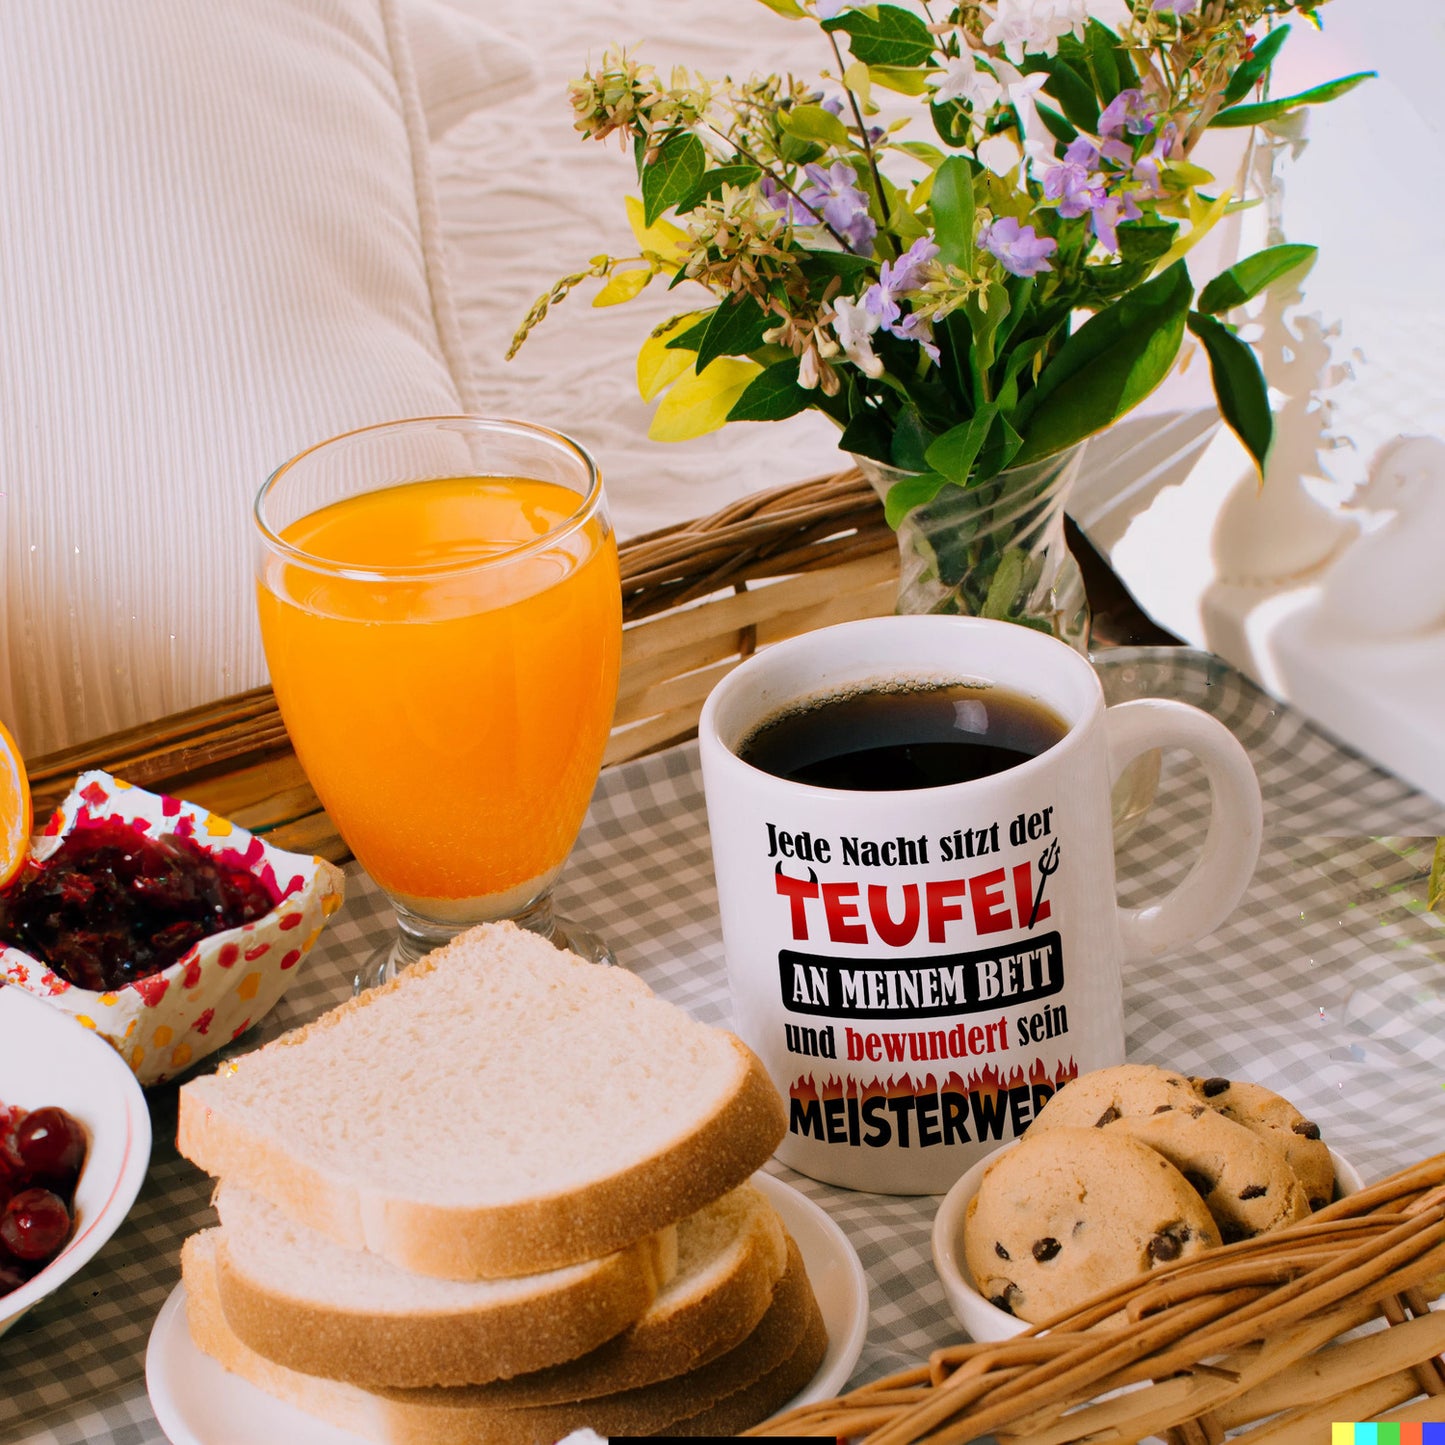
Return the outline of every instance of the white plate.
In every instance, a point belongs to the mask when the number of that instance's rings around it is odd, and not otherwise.
[[[326,1424],[268,1395],[223,1368],[194,1345],[186,1323],[184,1287],[178,1283],[160,1311],[150,1334],[146,1360],[147,1389],[156,1418],[172,1445],[308,1445],[355,1445],[360,1437]],[[810,1384],[788,1407],[836,1396],[846,1383],[861,1352],[869,1317],[867,1282],[858,1256],[837,1224],[819,1206],[780,1180],[759,1173],[753,1181],[763,1190],[799,1247],[830,1336],[827,1354]]]
[[[61,1011],[16,985],[0,985],[0,1103],[32,1110],[47,1105],[62,1107],[84,1125],[90,1138],[75,1198],[76,1228],[69,1242],[54,1260],[18,1290],[0,1296],[0,1335],[17,1321],[25,1311],[72,1276],[97,1253],[126,1217],[143,1183],[151,1152],[151,1122],[144,1095],[131,1070],[108,1043]]]

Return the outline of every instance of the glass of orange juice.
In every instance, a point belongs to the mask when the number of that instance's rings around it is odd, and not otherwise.
[[[598,775],[616,700],[621,640],[621,605],[617,550],[596,465],[580,446],[558,433],[515,421],[443,416],[360,429],[315,446],[279,468],[256,498],[258,608],[274,693],[299,761],[342,838],[396,908],[397,942],[364,968],[357,987],[367,986],[476,922],[511,919],[591,958],[611,958],[600,939],[552,916],[551,891],[578,833]]]

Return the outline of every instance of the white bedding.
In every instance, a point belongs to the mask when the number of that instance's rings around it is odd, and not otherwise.
[[[535,299],[559,276],[580,269],[599,252],[630,255],[633,244],[622,201],[636,187],[631,158],[613,146],[584,141],[573,131],[565,86],[611,43],[626,43],[665,74],[677,62],[712,75],[787,68],[811,75],[830,59],[815,26],[782,20],[755,0],[553,0],[452,0],[532,52],[537,78],[524,96],[465,120],[435,148],[435,168],[452,284],[483,408],[545,422],[572,434],[598,456],[622,536],[707,513],[749,490],[817,475],[844,465],[833,423],[809,412],[786,423],[734,426],[687,444],[658,444],[645,438],[651,409],[638,397],[633,368],[637,347],[653,324],[685,306],[683,291],[666,292],[660,282],[633,303],[598,310],[590,305],[599,283],[589,282],[553,313],[511,363],[502,360],[515,327]]]

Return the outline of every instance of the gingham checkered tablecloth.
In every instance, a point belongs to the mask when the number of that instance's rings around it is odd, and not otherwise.
[[[1160,695],[1193,702],[1224,720],[1251,752],[1266,798],[1266,844],[1249,896],[1222,930],[1187,952],[1125,978],[1130,1058],[1258,1080],[1290,1096],[1369,1179],[1445,1146],[1445,923],[1423,909],[1430,836],[1445,832],[1445,809],[1327,738],[1213,657],[1181,649],[1126,649],[1097,659],[1109,699]],[[173,1151],[176,1097],[173,1085],[150,1093],[156,1143],[150,1175],[130,1217],[95,1260],[0,1340],[0,1440],[133,1444],[164,1440],[147,1403],[142,1366],[149,1328],[178,1277],[178,1250],[185,1235],[212,1222],[209,1181]],[[620,962],[702,1020],[726,1025],[729,1010],[696,748],[689,744],[605,773],[561,891],[562,911],[596,926],[612,943]],[[959,1336],[930,1263],[929,1232],[937,1199],[857,1195],[772,1167],[831,1213],[851,1239],[870,1279],[872,1319],[855,1384],[920,1360],[929,1349]],[[244,1042],[248,1048],[347,998],[355,962],[390,932],[390,913],[374,887],[353,867],[345,904],[283,1003]],[[1120,852],[1121,895],[1126,903],[1156,895],[1187,865],[1207,815],[1207,792],[1192,769],[1167,756],[1157,802]]]

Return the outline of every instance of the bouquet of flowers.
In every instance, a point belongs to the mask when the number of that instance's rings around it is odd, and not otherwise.
[[[1225,214],[1242,203],[1190,159],[1207,128],[1254,126],[1339,95],[1367,77],[1357,74],[1287,97],[1268,98],[1267,81],[1294,14],[1313,24],[1321,0],[1116,0],[1113,27],[1087,12],[1084,0],[967,0],[949,7],[822,0],[760,0],[774,12],[820,28],[821,81],[778,74],[716,83],[677,71],[667,79],[626,53],[612,52],[570,88],[577,129],[592,138],[620,137],[634,152],[640,193],[626,201],[639,250],[630,257],[601,256],[536,302],[512,348],[577,284],[601,277],[597,306],[628,301],[654,280],[701,283],[708,303],[681,311],[643,341],[637,367],[643,397],[660,398],[650,435],[677,441],[734,421],[776,420],[814,406],[839,424],[841,448],[879,465],[892,526],[951,486],[972,490],[1063,453],[1137,405],[1173,367],[1187,327],[1207,352],[1222,414],[1262,468],[1273,432],[1266,384],[1254,353],[1229,323],[1229,313],[1314,256],[1313,246],[1277,245],[1242,259],[1198,289],[1185,254]],[[966,610],[980,610],[1002,551]]]

